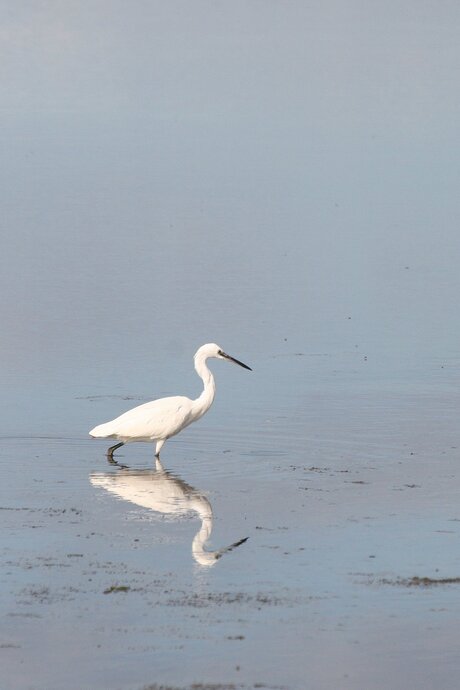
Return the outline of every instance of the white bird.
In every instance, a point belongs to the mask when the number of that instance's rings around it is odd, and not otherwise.
[[[156,470],[131,470],[122,466],[118,474],[108,473],[94,473],[90,475],[90,480],[93,485],[102,488],[124,500],[155,512],[175,518],[180,518],[195,512],[201,521],[201,525],[192,542],[192,554],[194,558],[200,565],[213,566],[224,553],[232,550],[245,542],[247,538],[241,539],[231,545],[215,551],[206,551],[205,546],[211,534],[213,523],[213,514],[211,505],[206,496],[189,485],[184,481],[163,468],[161,461],[156,459]]]
[[[152,441],[156,442],[155,456],[158,457],[161,449],[167,439],[177,434],[186,427],[203,416],[211,406],[215,396],[215,384],[213,375],[206,365],[206,360],[211,357],[231,361],[246,369],[251,370],[248,366],[227,354],[217,344],[211,343],[200,347],[194,355],[195,370],[203,381],[204,387],[203,391],[197,399],[192,400],[184,396],[177,396],[162,398],[137,406],[111,421],[98,425],[89,432],[90,436],[97,438],[112,438],[121,441],[107,450],[107,457],[112,458],[114,451],[126,443],[139,441],[146,442]]]

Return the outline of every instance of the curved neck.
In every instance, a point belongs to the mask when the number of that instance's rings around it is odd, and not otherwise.
[[[213,375],[206,365],[206,358],[201,356],[195,356],[195,370],[202,380],[204,385],[203,391],[197,399],[193,401],[193,411],[197,418],[201,417],[211,406],[215,395],[215,384]]]
[[[205,566],[213,565],[219,558],[218,552],[210,551],[209,552],[204,549],[204,545],[209,538],[212,530],[212,516],[210,517],[205,517],[202,522],[200,529],[195,536],[192,543],[192,553],[195,560],[201,565],[207,565]]]

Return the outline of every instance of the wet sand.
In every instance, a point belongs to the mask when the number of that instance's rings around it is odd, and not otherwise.
[[[2,591],[0,644],[2,687],[20,690],[137,690],[201,688],[339,688],[344,690],[450,688],[460,669],[457,646],[460,511],[458,505],[458,466],[456,396],[432,368],[430,395],[419,394],[416,376],[398,391],[368,374],[353,356],[343,358],[341,375],[326,361],[320,366],[311,357],[306,368],[322,369],[322,390],[312,381],[312,393],[296,395],[296,357],[259,362],[259,369],[270,366],[275,375],[290,370],[292,396],[282,400],[277,410],[261,400],[256,409],[229,419],[225,406],[165,445],[161,467],[156,467],[150,445],[127,445],[116,457],[126,468],[107,464],[104,443],[81,438],[3,438],[4,472],[0,510],[4,534],[0,575]],[[81,398],[76,402],[83,418],[108,403]],[[353,392],[346,391],[348,376],[355,370]]]
[[[0,285],[0,521],[0,690],[456,690],[459,684],[460,376],[458,135],[459,3],[366,3],[246,2],[61,2],[11,2],[2,16],[1,198],[2,226]],[[106,463],[106,442],[90,440],[87,431],[144,401],[169,395],[199,396],[202,388],[191,363],[194,351],[211,341],[253,368],[252,373],[214,360],[217,393],[214,405],[202,420],[165,444],[158,468],[150,446],[124,446],[116,456],[122,467]]]

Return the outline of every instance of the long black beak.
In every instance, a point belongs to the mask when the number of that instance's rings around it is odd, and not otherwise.
[[[216,560],[218,560],[223,554],[232,550],[236,548],[246,542],[249,538],[250,537],[246,537],[246,538],[241,539],[227,547],[225,547],[217,552],[215,556]]]
[[[231,361],[240,366],[248,370],[252,371],[252,369],[251,368],[240,361],[236,359],[222,351],[218,353],[223,357],[230,361]]]

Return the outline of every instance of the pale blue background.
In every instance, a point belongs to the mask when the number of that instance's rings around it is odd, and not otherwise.
[[[343,352],[357,347],[367,355],[405,359],[456,356],[459,345],[459,213],[460,9],[457,2],[136,2],[17,2],[1,4],[1,99],[0,108],[2,239],[0,282],[1,306],[0,368],[5,385],[71,390],[77,381],[91,394],[96,383],[109,390],[114,380],[137,389],[146,376],[150,394],[167,387],[179,392],[181,381],[173,376],[179,362],[188,371],[193,351],[204,341],[215,340],[234,355],[251,360],[281,352]],[[156,363],[172,366],[163,380]]]
[[[460,4],[449,0],[331,1],[51,1],[0,0],[0,289],[1,513],[5,535],[1,557],[0,667],[6,684],[29,690],[80,690],[82,681],[96,690],[137,690],[156,681],[179,688],[201,681],[249,688],[258,682],[304,690],[306,677],[317,690],[452,689],[459,678],[457,587],[398,587],[398,577],[458,577],[459,497],[460,321],[459,312]],[[191,366],[194,351],[210,340],[254,368],[253,373],[216,361],[217,401],[204,419],[164,446],[163,464],[208,497],[215,513],[214,548],[249,535],[248,541],[203,574],[190,553],[197,518],[175,525],[93,488],[90,474],[107,470],[104,441],[89,441],[88,429],[147,399],[172,393],[198,395],[201,386]],[[138,444],[121,449],[119,458],[131,467],[152,466],[152,447]],[[170,595],[199,591],[208,603],[202,608],[168,605]],[[133,587],[128,596],[102,594],[114,583]],[[231,592],[244,604],[221,606],[219,596]],[[260,607],[243,603],[260,593],[267,601]],[[32,597],[48,586],[49,597]]]

